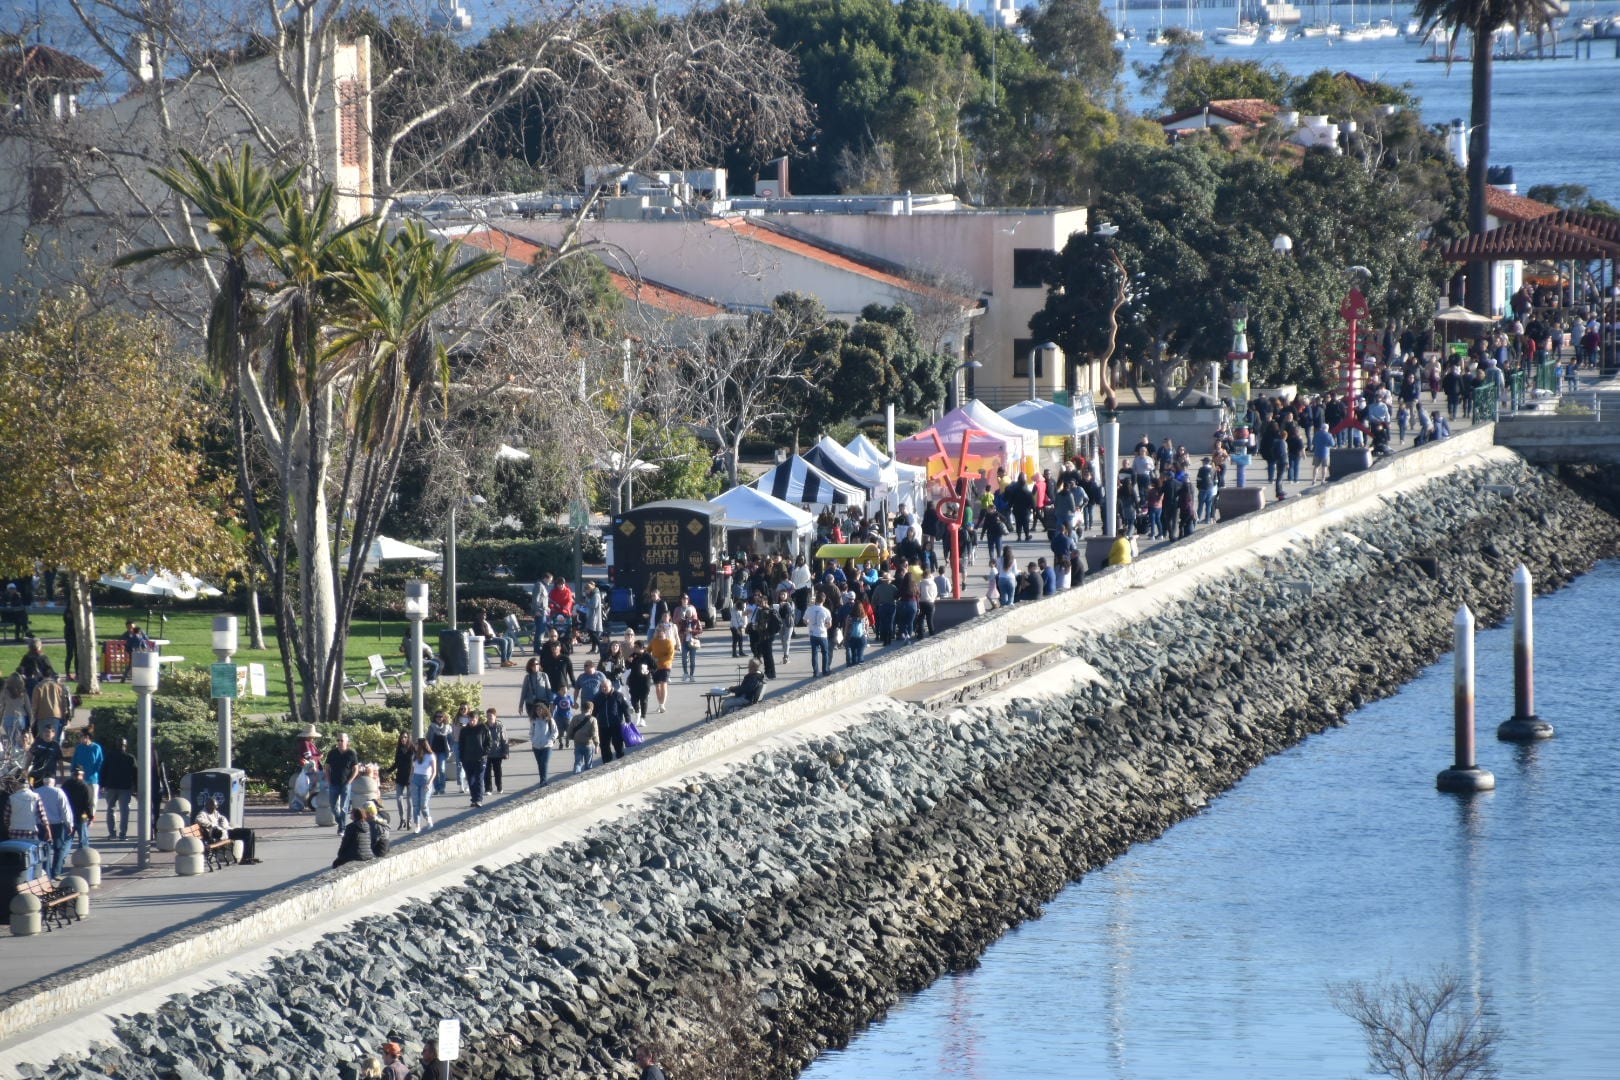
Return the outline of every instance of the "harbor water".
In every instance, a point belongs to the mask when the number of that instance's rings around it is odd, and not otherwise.
[[[825,1053],[804,1075],[809,1080],[941,1077],[1034,1080],[1087,1077],[1133,1080],[1291,1080],[1364,1075],[1365,1052],[1358,1030],[1330,1003],[1329,986],[1347,981],[1427,976],[1444,964],[1459,975],[1471,1000],[1482,1000],[1503,1031],[1497,1059],[1504,1077],[1610,1080],[1620,1073],[1620,703],[1620,666],[1615,659],[1620,562],[1608,562],[1564,591],[1537,600],[1537,711],[1557,726],[1554,740],[1529,747],[1499,743],[1493,729],[1512,712],[1510,629],[1481,631],[1477,643],[1480,763],[1497,775],[1497,791],[1467,799],[1435,792],[1434,774],[1451,763],[1451,667],[1449,655],[1392,697],[1351,714],[1348,722],[1267,761],[1204,811],[1067,888],[1046,911],[993,945],[976,970],[948,977],[902,1003],[844,1050]],[[1392,595],[1367,611],[1369,632],[1400,634],[1402,597]]]
[[[1520,194],[1537,184],[1580,184],[1595,196],[1620,207],[1620,141],[1598,133],[1612,131],[1616,101],[1620,101],[1620,65],[1614,40],[1592,41],[1592,60],[1574,58],[1572,41],[1560,40],[1556,52],[1564,59],[1499,62],[1494,65],[1490,163],[1512,166]],[[1422,119],[1430,125],[1470,118],[1470,66],[1465,57],[1450,65],[1430,61],[1435,49],[1396,37],[1350,43],[1327,38],[1294,38],[1271,45],[1262,40],[1250,47],[1223,46],[1213,41],[1218,28],[1232,25],[1238,14],[1234,7],[1188,9],[1172,1],[1164,5],[1162,25],[1195,25],[1207,34],[1206,54],[1217,60],[1254,60],[1302,77],[1320,69],[1343,71],[1409,89],[1418,98]],[[1162,22],[1158,9],[1135,8],[1123,15],[1138,37],[1125,47],[1130,106],[1148,117],[1160,114],[1155,98],[1130,71],[1133,65],[1155,63],[1163,50],[1144,44],[1148,33]],[[1345,24],[1387,18],[1400,27],[1411,14],[1410,6],[1384,4],[1298,4],[1308,22],[1314,12]],[[1572,15],[1603,17],[1620,12],[1618,5],[1576,3]],[[1534,38],[1523,38],[1521,49],[1534,49]]]

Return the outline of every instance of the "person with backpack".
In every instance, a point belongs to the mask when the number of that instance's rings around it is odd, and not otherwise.
[[[1215,510],[1216,480],[1215,469],[1209,456],[1205,456],[1196,474],[1197,500],[1197,519],[1199,523],[1208,523],[1212,521]]]
[[[570,717],[566,731],[568,738],[573,742],[574,750],[573,772],[577,774],[589,770],[592,762],[592,748],[596,745],[598,737],[596,718],[592,714],[591,706],[586,705]]]
[[[866,644],[871,630],[871,613],[869,605],[852,594],[846,594],[846,600],[850,602],[850,607],[844,628],[846,647],[846,666],[854,666],[863,662]]]
[[[774,644],[781,628],[779,617],[774,606],[768,602],[763,593],[756,594],[748,631],[753,658],[760,660],[765,669],[767,681],[775,678]]]

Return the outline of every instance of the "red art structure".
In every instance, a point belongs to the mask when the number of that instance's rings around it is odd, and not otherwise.
[[[950,534],[950,557],[952,573],[952,599],[961,599],[960,529],[964,520],[967,495],[967,484],[964,475],[964,463],[968,459],[970,440],[977,436],[989,436],[993,434],[977,428],[967,428],[960,431],[961,440],[960,447],[954,459],[946,448],[938,432],[932,428],[926,433],[935,442],[936,450],[929,460],[929,473],[931,480],[938,478],[945,480],[948,492],[936,499],[935,510],[948,527]],[[936,471],[933,464],[936,460],[943,466]]]
[[[1345,402],[1345,416],[1330,432],[1336,436],[1342,432],[1353,429],[1360,430],[1370,442],[1372,432],[1361,419],[1355,404],[1358,389],[1359,373],[1359,331],[1361,323],[1370,319],[1370,312],[1365,298],[1359,289],[1352,287],[1339,311],[1347,326],[1346,351],[1342,367]]]

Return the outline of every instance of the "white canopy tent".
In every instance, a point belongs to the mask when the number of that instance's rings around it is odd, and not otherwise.
[[[813,515],[767,493],[751,487],[738,486],[710,500],[711,505],[723,508],[729,537],[740,530],[753,530],[763,533],[777,533],[787,535],[788,554],[797,555],[804,549],[805,541],[813,534],[815,519]]]
[[[752,486],[759,491],[771,494],[774,498],[789,504],[803,506],[864,505],[868,494],[860,488],[837,479],[796,455],[789,458],[761,476]]]
[[[385,536],[379,535],[372,543],[366,553],[365,566],[372,567],[383,561],[396,560],[408,560],[435,561],[440,559],[440,553],[429,549],[423,548]],[[350,550],[345,548],[340,557],[346,560]]]
[[[846,445],[846,450],[853,455],[893,470],[897,479],[897,490],[900,503],[908,506],[913,510],[919,510],[926,495],[927,469],[921,466],[910,465],[888,457],[862,433],[858,435]]]

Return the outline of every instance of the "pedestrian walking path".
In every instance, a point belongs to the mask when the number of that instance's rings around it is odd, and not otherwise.
[[[313,814],[291,812],[285,805],[250,804],[244,824],[256,830],[260,862],[184,878],[175,874],[173,854],[157,852],[147,869],[137,868],[133,841],[106,841],[104,822],[98,821],[93,843],[103,858],[103,884],[93,892],[91,917],[58,932],[19,938],[0,933],[0,993],[6,993],[85,965],[108,961],[185,926],[220,916],[271,893],[310,880],[330,867],[338,846],[337,830],[315,826]],[[533,789],[539,776],[527,739],[527,721],[519,715],[517,701],[524,670],[521,664],[511,668],[490,668],[483,674],[484,704],[499,709],[512,748],[502,787],[478,810],[450,783],[446,795],[433,799],[432,813],[439,828],[478,814],[500,813],[503,799]],[[731,656],[729,631],[719,625],[705,636],[694,679],[682,681],[677,664],[665,714],[651,713],[643,727],[648,747],[706,720],[704,692],[740,682],[748,660]],[[777,678],[767,686],[767,699],[810,680],[809,650],[801,628],[793,639],[785,663],[778,652]],[[982,544],[975,564],[964,567],[963,596],[984,596],[990,565]],[[1044,541],[1008,544],[1020,566],[1050,552]],[[572,753],[559,750],[550,758],[553,777],[570,769]],[[866,651],[868,661],[902,645],[883,647],[873,640]],[[950,679],[928,687],[924,697],[951,693]],[[1312,487],[1305,481],[1284,483],[1284,491],[1292,497]],[[1250,471],[1252,487],[1263,485],[1264,468]],[[395,846],[416,842],[409,833],[395,833]],[[1144,552],[1171,541],[1142,540]],[[1008,659],[1009,669],[1030,659],[1021,654]],[[576,671],[586,655],[582,649],[575,654]],[[842,653],[834,656],[835,671],[844,665]],[[391,811],[395,806],[391,791],[384,798]]]

